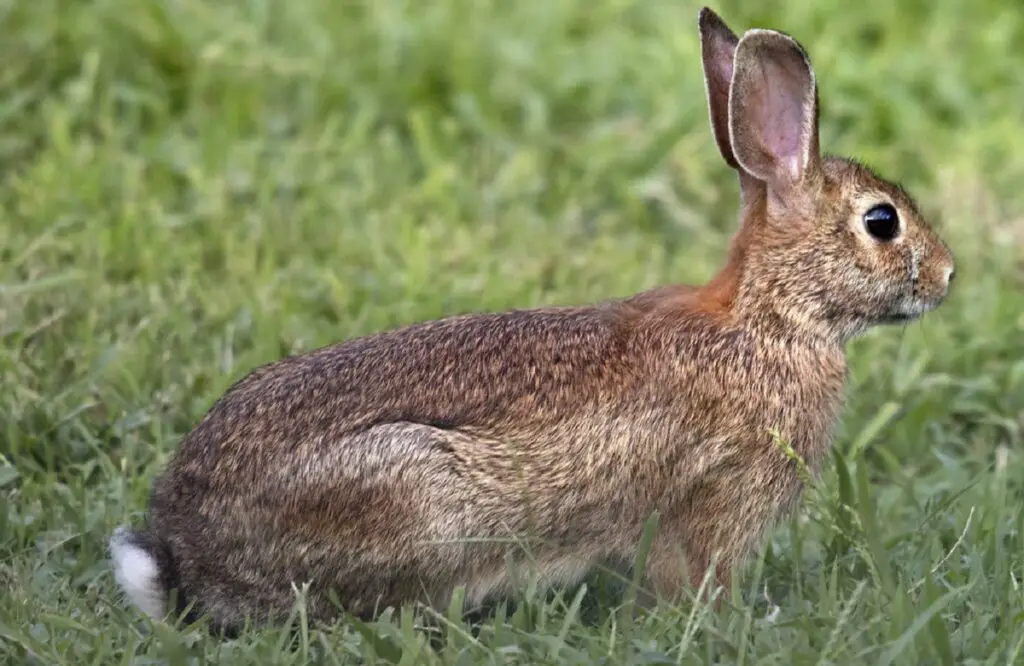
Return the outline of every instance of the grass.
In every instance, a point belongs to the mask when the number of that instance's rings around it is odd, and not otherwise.
[[[706,120],[695,22],[698,5],[688,0],[407,1],[157,0],[0,0],[0,498],[0,659],[11,664],[393,663],[408,664],[1024,664],[1024,212],[1023,17],[1015,0],[862,0],[852,5],[820,0],[723,1],[716,7],[735,29],[767,25],[792,33],[809,49],[819,74],[825,149],[858,156],[910,187],[958,256],[960,275],[951,300],[917,325],[876,330],[851,346],[853,383],[834,454],[798,515],[775,530],[718,611],[690,603],[624,622],[599,577],[550,597],[526,588],[515,613],[498,611],[471,628],[453,608],[433,649],[411,608],[366,625],[346,621],[323,631],[267,630],[221,644],[199,629],[150,624],[120,602],[104,557],[109,532],[143,512],[151,482],[186,431],[230,383],[261,362],[355,335],[458,312],[593,301],[669,282],[703,281],[719,264],[736,215],[737,187],[717,154]]]

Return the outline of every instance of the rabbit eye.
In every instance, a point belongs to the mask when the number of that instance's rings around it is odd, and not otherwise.
[[[894,207],[889,204],[880,204],[871,208],[864,216],[864,221],[867,231],[875,238],[882,241],[891,241],[898,235],[900,226],[898,214]]]

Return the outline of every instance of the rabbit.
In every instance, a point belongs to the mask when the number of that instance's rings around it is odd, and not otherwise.
[[[671,285],[594,304],[457,315],[360,337],[267,364],[235,383],[189,433],[154,485],[145,528],[118,528],[108,542],[113,572],[129,601],[155,619],[187,610],[225,632],[274,623],[290,612],[302,587],[309,619],[330,624],[343,614],[372,618],[386,608],[414,602],[444,608],[460,588],[469,606],[506,598],[516,590],[511,570],[528,570],[550,587],[576,584],[598,566],[629,567],[649,516],[659,516],[642,579],[643,604],[677,603],[708,574],[714,584],[729,587],[733,570],[751,554],[774,521],[795,509],[803,489],[798,464],[778,446],[782,437],[813,472],[820,469],[844,401],[847,343],[874,325],[910,323],[948,298],[955,260],[907,192],[853,160],[823,155],[819,149],[817,83],[809,58],[799,42],[779,31],[752,28],[739,39],[715,12],[704,7],[697,18],[711,127],[722,158],[739,175],[739,222],[720,272],[702,286]]]

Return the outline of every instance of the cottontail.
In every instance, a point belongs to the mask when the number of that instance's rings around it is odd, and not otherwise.
[[[816,81],[808,58],[799,43],[779,31],[751,30],[740,39],[707,7],[698,17],[712,130],[723,157],[740,175],[740,224],[724,268],[704,287],[671,286],[596,305],[456,316],[355,339],[261,367],[234,385],[196,426],[155,485],[146,529],[117,531],[109,541],[116,578],[135,605],[154,617],[190,606],[223,630],[270,621],[292,609],[295,588],[307,583],[309,617],[329,622],[338,613],[332,597],[349,613],[363,616],[410,600],[444,606],[459,585],[471,604],[510,593],[507,554],[552,584],[571,584],[600,563],[627,564],[635,552],[646,519],[657,510],[660,524],[647,560],[645,588],[665,601],[675,600],[717,560],[718,583],[728,584],[730,568],[754,547],[770,522],[795,506],[802,488],[794,462],[779,450],[775,431],[815,470],[823,460],[843,400],[847,341],[875,324],[908,322],[943,302],[954,272],[954,259],[904,191],[853,161],[819,154]]]

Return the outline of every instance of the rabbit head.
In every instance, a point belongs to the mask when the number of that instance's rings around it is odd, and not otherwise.
[[[731,287],[720,295],[735,313],[775,328],[844,341],[876,324],[907,322],[936,307],[946,296],[955,271],[953,255],[924,218],[909,193],[851,159],[822,155],[819,148],[817,83],[811,63],[803,47],[791,37],[775,30],[753,29],[738,38],[712,10],[705,8],[699,18],[706,89],[713,133],[724,160],[738,172],[742,197],[741,226],[734,239],[727,273]]]

